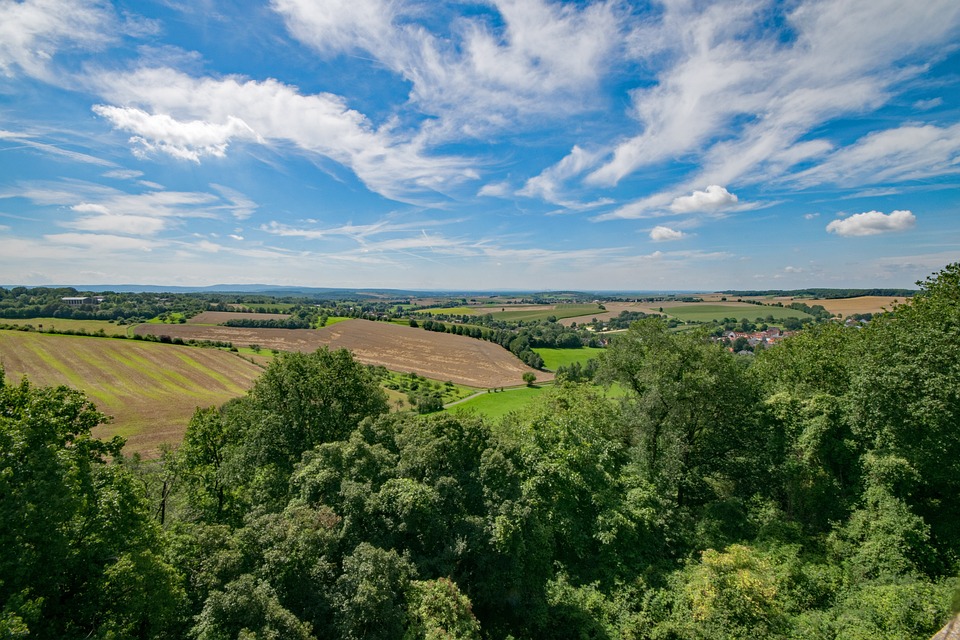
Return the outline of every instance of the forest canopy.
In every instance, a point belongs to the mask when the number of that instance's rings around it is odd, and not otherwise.
[[[0,383],[0,636],[48,638],[727,638],[927,638],[950,617],[960,563],[960,269],[956,263],[925,280],[912,300],[858,328],[819,324],[751,358],[739,357],[697,332],[672,333],[659,318],[639,319],[601,355],[595,379],[623,391],[609,395],[593,384],[560,384],[531,409],[492,423],[470,414],[388,413],[388,403],[369,373],[344,350],[278,355],[248,395],[221,407],[197,409],[181,447],[150,463],[122,456],[122,441],[100,442],[89,431],[105,418],[77,391]]]

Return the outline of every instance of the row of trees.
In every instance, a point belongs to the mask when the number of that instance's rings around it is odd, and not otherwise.
[[[960,265],[952,265],[923,284],[923,295],[857,331],[820,325],[750,359],[736,358],[702,335],[670,333],[660,319],[638,321],[603,353],[595,377],[620,389],[614,401],[593,385],[562,384],[534,408],[493,423],[465,414],[387,414],[387,401],[368,372],[343,350],[277,356],[248,395],[223,407],[197,410],[179,450],[150,465],[121,457],[118,442],[101,443],[88,434],[102,418],[76,391],[0,385],[0,634],[43,637],[386,638],[926,638],[948,618],[960,563],[960,430]]]

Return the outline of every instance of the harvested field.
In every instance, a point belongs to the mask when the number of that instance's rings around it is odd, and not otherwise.
[[[892,310],[896,303],[905,303],[910,298],[900,297],[876,296],[862,296],[853,298],[837,299],[796,300],[812,306],[821,305],[832,314],[841,314],[845,317],[855,313],[875,313]],[[783,304],[789,304],[785,300]]]
[[[157,455],[161,444],[178,445],[196,407],[220,405],[230,399],[243,395],[263,370],[232,353],[220,350],[194,348],[126,340],[40,334],[15,331],[0,331],[0,358],[9,381],[18,382],[24,374],[37,386],[67,385],[84,391],[102,412],[113,417],[113,421],[94,430],[96,436],[106,438],[119,434],[127,439],[126,450],[150,457]]]
[[[504,348],[492,343],[452,334],[440,333],[388,323],[354,319],[316,330],[262,329],[196,325],[142,325],[135,328],[138,334],[167,335],[184,339],[227,341],[237,346],[259,345],[263,349],[311,352],[323,346],[348,349],[362,363],[380,365],[397,372],[415,372],[428,378],[482,388],[489,388],[522,384],[522,373],[529,371],[535,372],[539,380],[553,379],[553,374],[530,369]]]
[[[206,324],[213,325],[220,324],[229,320],[239,319],[242,320],[284,320],[290,317],[288,314],[263,313],[227,312],[209,311],[205,311],[187,320],[187,324]]]

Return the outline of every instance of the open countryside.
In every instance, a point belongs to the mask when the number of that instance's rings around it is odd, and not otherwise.
[[[126,437],[128,451],[153,457],[161,444],[177,446],[196,407],[216,406],[246,393],[263,369],[228,351],[114,339],[53,335],[16,331],[1,331],[0,336],[0,361],[10,382],[17,382],[25,375],[33,384],[48,386],[64,385],[83,390],[102,412],[113,417],[113,421],[96,429],[95,435],[106,438],[119,435]]]
[[[536,371],[520,363],[513,355],[495,344],[451,334],[430,332],[389,323],[360,320],[348,320],[318,330],[262,329],[184,324],[170,325],[139,325],[135,331],[140,335],[167,335],[174,338],[231,342],[235,345],[257,345],[267,350],[311,352],[323,346],[333,349],[344,348],[351,350],[358,360],[366,364],[381,365],[392,371],[417,373],[436,380],[448,380],[469,386],[487,388],[522,384],[522,374],[531,370],[543,379],[552,379],[552,374]]]

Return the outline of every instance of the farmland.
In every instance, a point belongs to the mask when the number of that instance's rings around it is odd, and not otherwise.
[[[84,391],[100,410],[113,417],[113,421],[96,429],[94,434],[101,437],[124,436],[127,440],[127,450],[151,456],[156,454],[160,445],[178,443],[195,408],[219,405],[246,392],[262,369],[234,354],[224,351],[129,341],[11,331],[1,331],[0,336],[0,357],[9,381],[18,381],[24,374],[36,385],[67,385]]]
[[[456,335],[426,331],[389,323],[350,319],[318,330],[262,329],[182,324],[142,326],[135,328],[138,334],[168,335],[174,338],[232,342],[236,346],[255,344],[268,350],[311,352],[323,346],[348,349],[363,363],[383,366],[393,371],[414,372],[432,379],[453,382],[473,387],[488,388],[521,384],[523,372],[532,370],[499,345]],[[552,373],[536,372],[539,379],[552,379]]]
[[[568,366],[578,361],[582,366],[588,361],[599,356],[605,350],[601,348],[582,347],[578,349],[546,348],[534,348],[533,350],[543,359],[545,368],[555,372],[559,366]]]
[[[419,313],[434,315],[483,315],[490,314],[494,319],[508,322],[544,320],[550,317],[554,317],[558,319],[603,313],[596,304],[583,304],[572,303],[568,304],[543,304],[527,305],[509,304],[497,305],[440,307],[415,310]]]
[[[765,305],[756,305],[745,303],[730,302],[713,304],[703,303],[674,303],[662,306],[663,313],[686,322],[700,322],[719,321],[727,317],[736,319],[745,318],[751,320],[773,316],[774,322],[781,321],[788,318],[802,319],[812,317],[808,314],[798,310],[781,307]]]
[[[291,317],[287,314],[271,313],[230,312],[216,311],[205,311],[187,320],[187,324],[216,325],[232,320],[283,320]]]
[[[489,419],[498,419],[512,412],[522,410],[543,393],[545,388],[538,386],[509,389],[498,393],[483,393],[450,408],[454,412],[477,413]]]
[[[107,335],[126,335],[129,327],[104,320],[81,320],[58,318],[42,318],[16,319],[0,319],[0,324],[4,324],[20,326],[31,326],[39,330],[50,331],[67,331],[84,332],[93,334],[102,331]]]

